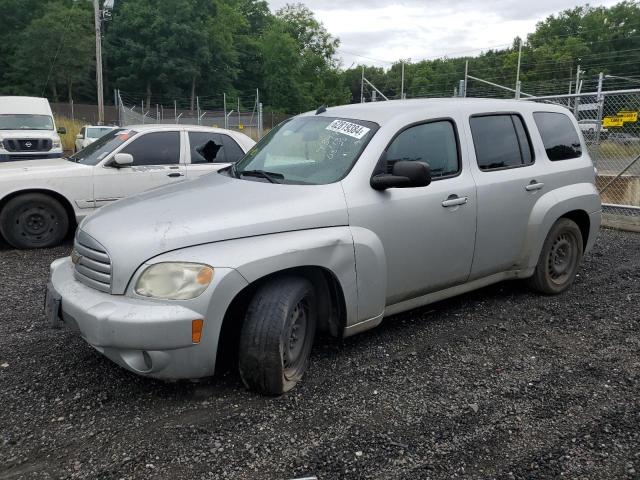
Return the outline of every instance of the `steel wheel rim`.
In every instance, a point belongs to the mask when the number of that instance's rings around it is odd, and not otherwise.
[[[308,345],[308,331],[310,327],[309,303],[306,299],[302,299],[292,310],[290,316],[290,326],[287,333],[283,347],[283,364],[285,377],[289,379],[296,376],[303,367],[306,361]]]
[[[561,232],[554,241],[549,252],[547,260],[547,272],[548,276],[553,283],[557,285],[562,285],[570,279],[574,271],[578,253],[577,242],[575,236],[569,232]]]
[[[20,234],[32,241],[41,241],[46,239],[53,231],[57,220],[54,214],[41,206],[34,206],[21,212],[15,223],[20,227]]]

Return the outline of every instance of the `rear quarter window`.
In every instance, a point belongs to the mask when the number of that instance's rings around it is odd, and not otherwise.
[[[536,125],[539,131],[549,160],[556,161],[577,158],[582,155],[582,150],[578,134],[569,116],[562,113],[554,112],[536,112],[533,114]]]

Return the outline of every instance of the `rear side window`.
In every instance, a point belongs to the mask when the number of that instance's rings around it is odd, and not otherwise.
[[[188,131],[191,154],[191,163],[195,164],[204,163],[225,163],[225,150],[223,144],[222,135],[208,132]]]
[[[225,151],[226,161],[229,162],[236,162],[242,158],[245,154],[238,144],[230,136],[226,135],[221,135]]]
[[[178,164],[180,160],[180,136],[178,131],[168,131],[166,132],[154,132],[146,134],[134,140],[120,152],[133,155],[133,166],[158,165],[165,165]]]
[[[573,124],[568,116],[562,113],[552,112],[535,112],[533,115],[544,145],[548,158],[553,161],[563,160],[581,157],[582,153],[580,141]]]
[[[452,122],[448,121],[435,121],[411,127],[401,132],[392,142],[387,149],[386,155],[387,161],[387,171],[391,172],[394,163],[399,160],[418,161],[429,163],[433,179],[454,175],[459,172],[459,159],[456,134]]]
[[[484,115],[471,117],[470,123],[478,166],[483,171],[524,166],[532,164],[534,160],[532,147],[524,124],[520,116],[515,114],[499,114],[497,115]]]

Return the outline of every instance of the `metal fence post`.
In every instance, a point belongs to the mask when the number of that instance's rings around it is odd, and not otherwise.
[[[600,141],[602,125],[603,116],[604,96],[602,93],[602,89],[604,76],[603,72],[600,72],[599,77],[598,83],[597,98],[598,109],[597,118],[598,123],[596,128],[595,137],[595,146],[592,159],[595,167],[597,167],[600,154]]]
[[[259,102],[258,107],[258,139],[261,139],[263,135],[263,104]]]

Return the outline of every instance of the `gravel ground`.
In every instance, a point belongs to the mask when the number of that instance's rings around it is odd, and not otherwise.
[[[27,252],[0,247],[0,297],[4,303],[0,316],[0,478],[79,478],[88,479],[153,478],[285,479],[314,475],[320,479],[513,478],[570,478],[593,479],[640,478],[640,234],[602,230],[595,250],[586,258],[573,289],[558,298],[532,295],[521,282],[504,283],[388,319],[377,329],[343,341],[321,339],[314,350],[311,370],[299,388],[281,398],[263,398],[244,390],[236,373],[229,372],[202,382],[166,383],[140,378],[117,367],[70,333],[47,330],[41,308],[49,261],[68,253],[69,247]]]

